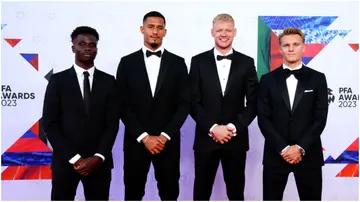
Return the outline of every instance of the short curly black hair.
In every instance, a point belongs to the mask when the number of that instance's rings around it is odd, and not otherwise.
[[[98,42],[99,40],[99,36],[98,32],[94,28],[87,26],[80,26],[78,27],[74,30],[73,31],[71,34],[71,39],[74,40],[78,35],[87,34],[91,35],[95,37]]]

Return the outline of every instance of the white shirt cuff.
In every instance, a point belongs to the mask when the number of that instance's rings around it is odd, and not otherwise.
[[[281,154],[290,147],[289,145],[285,147],[281,152]]]
[[[214,127],[215,127],[219,124],[214,124],[209,130],[208,136],[209,135],[211,138],[212,136],[212,134],[211,133]]]
[[[145,137],[149,135],[147,132],[145,132],[141,134],[137,139],[138,142],[141,143],[141,140]]]
[[[164,132],[161,132],[161,135],[165,136],[168,140],[172,139]]]
[[[74,157],[69,160],[70,165],[71,164],[74,164],[82,157],[78,154],[77,153]]]
[[[305,150],[300,146],[296,144],[296,145],[300,151],[302,155],[305,155]]]
[[[234,130],[232,131],[233,133],[234,138],[237,134],[236,132],[237,132],[235,125],[231,123],[227,124],[227,127],[231,128]]]
[[[101,158],[103,162],[104,160],[105,162],[105,157],[102,155],[98,153],[97,153],[93,156],[97,156]]]

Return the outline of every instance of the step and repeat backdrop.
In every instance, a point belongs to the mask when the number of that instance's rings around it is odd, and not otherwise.
[[[185,58],[188,68],[192,56],[212,48],[215,44],[210,34],[213,18],[220,13],[230,13],[234,18],[238,32],[233,45],[234,49],[255,58],[259,78],[282,63],[277,36],[283,28],[290,26],[300,28],[305,34],[306,51],[303,60],[304,64],[326,74],[328,84],[329,112],[327,125],[322,135],[325,165],[323,169],[323,200],[358,200],[359,196],[359,41],[359,3],[355,1],[323,2],[319,1],[285,2],[265,1],[183,1],[166,1],[71,2],[2,2],[1,16],[1,160],[2,200],[50,200],[51,186],[51,160],[52,150],[44,135],[40,124],[44,94],[49,79],[52,74],[68,68],[74,63],[74,56],[71,50],[70,34],[77,26],[86,25],[97,29],[100,35],[96,64],[97,68],[115,76],[118,63],[121,57],[142,48],[143,38],[139,28],[142,24],[142,18],[148,12],[154,10],[161,12],[166,18],[168,34],[164,39],[164,48]],[[249,127],[250,135],[250,149],[247,154],[245,200],[262,200],[262,156],[264,139],[255,120]],[[189,116],[182,128],[180,193],[179,200],[192,200],[194,173],[193,146],[195,122]],[[123,154],[122,147],[124,126],[120,123],[120,128],[113,151],[115,166],[112,172],[110,200],[124,200],[123,173]],[[212,200],[227,200],[221,167],[220,165],[213,189]],[[144,200],[159,200],[157,193],[157,184],[151,167],[148,178]],[[284,195],[284,200],[299,200],[293,175],[291,173]],[[80,183],[76,200],[84,200],[83,189]]]

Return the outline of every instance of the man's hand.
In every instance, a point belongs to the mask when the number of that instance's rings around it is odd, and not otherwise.
[[[227,125],[228,126],[226,126],[228,131],[232,132],[233,135],[235,132],[235,128],[231,127]]]
[[[83,162],[84,164],[85,159],[81,158],[79,159],[75,162],[73,166],[74,166],[74,169],[79,168],[81,164],[82,167]]]
[[[302,156],[300,156],[300,157],[296,159],[296,160],[292,162],[292,164],[296,164],[300,162],[302,160]]]
[[[158,136],[149,136],[151,135],[144,137],[141,141],[143,142],[147,150],[152,154],[157,154],[161,152],[164,148],[164,144],[163,144],[158,140]]]
[[[302,157],[301,153],[299,149],[296,145],[293,145],[291,146],[281,154],[281,155],[287,162],[291,164],[295,164],[299,163],[302,159]]]
[[[100,157],[96,156],[90,156],[92,157],[84,158],[86,159],[81,158],[74,164],[74,168],[80,175],[85,176],[89,175],[93,170],[95,170],[102,161],[102,160]]]
[[[214,127],[212,131],[212,136],[213,140],[222,144],[223,144],[229,141],[233,136],[232,130],[229,130],[227,126],[221,125],[222,126],[218,125]]]
[[[165,145],[165,144],[168,140],[165,136],[161,134],[161,135],[157,137],[158,141],[164,145]]]

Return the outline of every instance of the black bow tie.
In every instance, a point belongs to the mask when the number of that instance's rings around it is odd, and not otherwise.
[[[160,58],[161,56],[161,50],[157,51],[158,52],[154,52],[147,50],[146,51],[146,57],[151,57],[149,56],[154,55]]]
[[[283,70],[285,79],[286,78],[287,78],[292,75],[294,75],[296,79],[299,79],[299,77],[302,73],[303,75],[303,70],[302,68],[297,70],[290,70],[286,68],[284,69]]]
[[[230,54],[225,56],[217,55],[217,60],[219,61],[225,59],[232,60],[232,58],[233,54]]]

